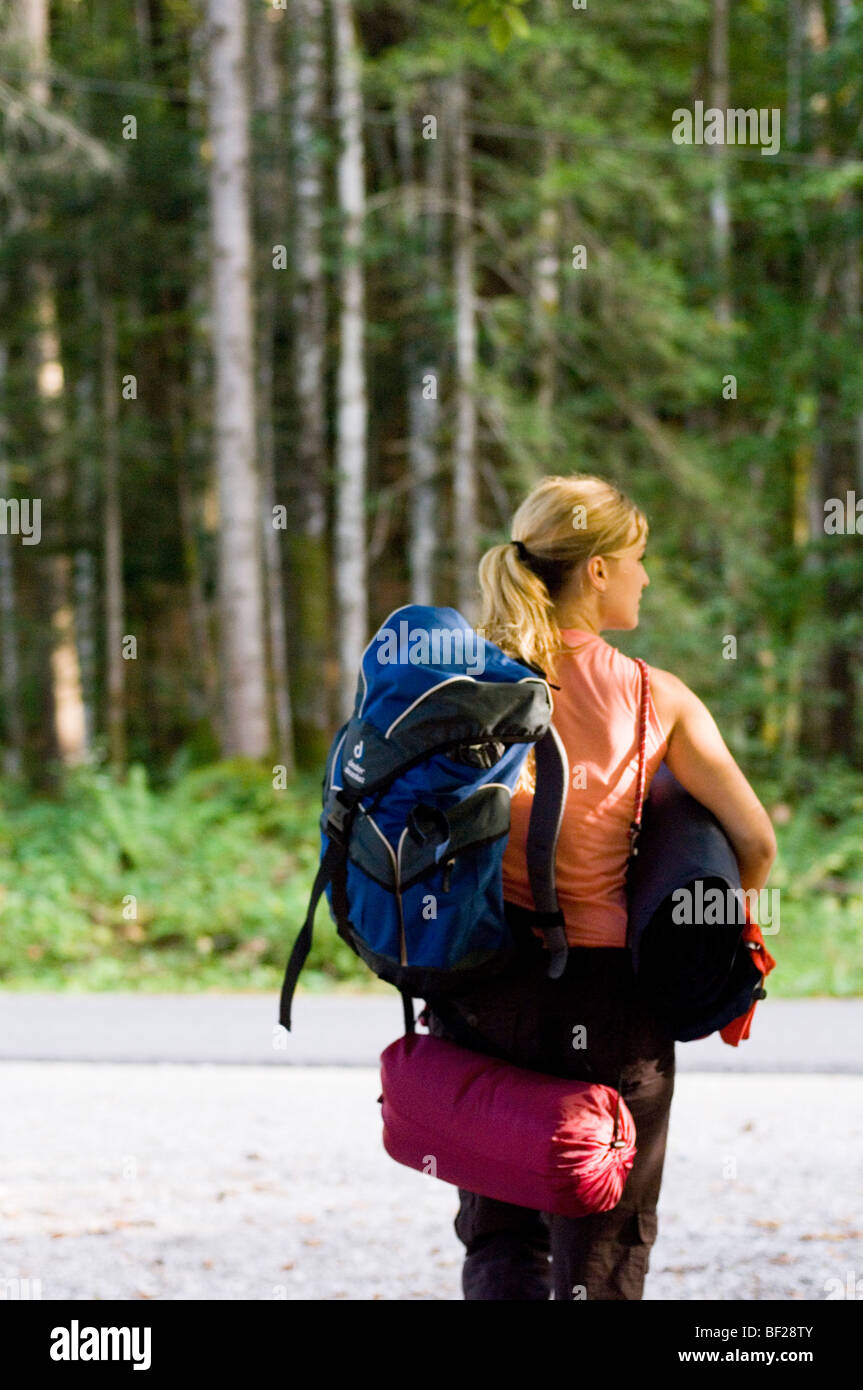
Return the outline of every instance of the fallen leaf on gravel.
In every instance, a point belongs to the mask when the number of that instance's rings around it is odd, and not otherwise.
[[[312,1247],[319,1246],[323,1243],[319,1238],[305,1238],[302,1242],[304,1246]]]
[[[136,1290],[135,1297],[140,1299],[147,1300],[151,1300],[155,1298],[155,1295],[144,1291]]]
[[[766,1229],[775,1230],[780,1229],[782,1223],[776,1220],[768,1219],[754,1218],[750,1224]]]
[[[839,1242],[860,1237],[861,1233],[854,1231],[847,1232],[829,1232],[821,1233],[805,1234],[800,1237],[801,1241],[816,1241]]]
[[[294,1262],[290,1262],[281,1266],[281,1270],[290,1270],[294,1268]]]

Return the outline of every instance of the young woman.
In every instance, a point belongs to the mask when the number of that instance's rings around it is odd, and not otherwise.
[[[544,943],[529,927],[530,892],[525,851],[532,792],[530,762],[513,797],[510,834],[503,863],[505,909],[520,947],[518,965],[446,1005],[434,1003],[427,1012],[430,1031],[540,1071],[618,1086],[634,1117],[638,1152],[618,1207],[578,1219],[546,1215],[461,1190],[455,1229],[466,1249],[462,1288],[466,1299],[546,1300],[619,1300],[640,1299],[657,1226],[656,1215],[674,1081],[674,1043],[637,991],[626,941],[625,878],[637,772],[641,677],[638,665],[604,640],[601,632],[637,628],[641,595],[649,580],[643,562],[648,526],[643,513],[618,489],[597,476],[545,477],[520,506],[512,522],[513,542],[490,548],[479,565],[483,634],[510,654],[541,668],[555,685],[553,722],[567,751],[572,777],[557,846],[557,884],[571,953],[562,979],[547,979]],[[718,817],[735,849],[744,890],[764,886],[777,849],[770,818],[728,750],[709,711],[697,696],[671,673],[650,667],[651,697],[646,746],[646,787],[663,759],[683,786]]]

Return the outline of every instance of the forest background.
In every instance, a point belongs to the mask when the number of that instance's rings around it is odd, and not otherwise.
[[[476,565],[529,487],[544,474],[594,470],[621,484],[649,514],[649,575],[638,632],[607,635],[623,650],[675,672],[705,700],[776,823],[782,915],[771,988],[786,994],[863,992],[863,339],[863,6],[850,0],[513,0],[51,0],[14,0],[0,23],[0,977],[5,988],[275,989],[315,874],[323,756],[353,699],[359,655],[381,619],[402,602],[452,604],[476,621]],[[675,143],[674,111],[704,106],[780,112],[781,146]],[[368,978],[321,911],[307,987],[357,987]]]

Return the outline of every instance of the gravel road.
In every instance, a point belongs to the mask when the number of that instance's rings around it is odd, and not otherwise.
[[[396,1165],[381,1148],[378,1072],[372,1068],[11,1062],[0,1063],[0,1105],[4,1119],[0,1141],[0,1209],[4,1230],[0,1279],[39,1279],[43,1299],[459,1300],[461,1248],[452,1230],[456,1189]],[[655,1300],[746,1299],[825,1299],[829,1278],[863,1277],[863,1214],[860,1210],[863,1144],[863,1076],[686,1074],[677,1077],[660,1219],[645,1297]]]

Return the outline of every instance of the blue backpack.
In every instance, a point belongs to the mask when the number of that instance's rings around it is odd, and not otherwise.
[[[379,977],[395,985],[402,995],[407,1033],[415,1029],[411,998],[446,997],[503,968],[514,954],[514,941],[504,913],[501,866],[510,824],[510,798],[530,746],[536,749],[536,780],[527,843],[528,874],[536,908],[534,924],[542,931],[549,949],[549,976],[560,978],[568,958],[565,931],[555,886],[555,853],[568,782],[568,761],[559,736],[551,724],[553,700],[545,673],[512,658],[480,635],[454,608],[407,605],[391,612],[363,654],[352,718],[336,733],[329,751],[322,788],[321,857],[306,916],[289,960],[281,996],[279,1022],[289,1030],[295,984],[311,947],[314,916],[324,892],[339,934]]]

